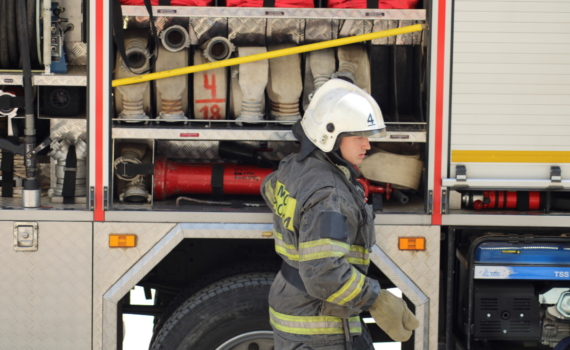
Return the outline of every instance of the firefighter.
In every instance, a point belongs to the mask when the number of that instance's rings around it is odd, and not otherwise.
[[[407,341],[419,323],[403,300],[382,289],[377,281],[365,276],[370,262],[369,251],[375,243],[374,216],[371,206],[364,203],[364,192],[356,180],[359,175],[357,168],[370,146],[368,136],[386,132],[380,108],[372,97],[354,85],[340,79],[332,79],[317,90],[302,120],[293,125],[293,133],[301,144],[300,151],[283,158],[278,170],[267,177],[262,184],[262,195],[274,214],[275,250],[283,259],[282,267],[271,287],[269,298],[271,324],[274,330],[275,350],[316,350],[373,349],[372,341],[358,314],[368,310],[379,326],[395,341]]]

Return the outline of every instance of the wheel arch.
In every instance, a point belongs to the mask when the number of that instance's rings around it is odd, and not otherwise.
[[[209,240],[208,246],[215,247],[213,240],[217,240],[217,246],[226,248],[216,250],[212,249],[212,257],[221,256],[227,251],[228,246],[235,245],[236,240],[240,240],[242,254],[234,254],[233,258],[247,253],[249,249],[261,249],[272,244],[272,236],[268,234],[272,232],[273,224],[245,224],[197,223],[181,223],[176,225],[112,285],[103,295],[103,318],[102,322],[103,336],[103,344],[117,344],[117,320],[118,306],[123,297],[135,286],[140,282],[158,265],[185,240]],[[231,261],[231,256],[225,255],[224,261]],[[270,252],[268,257],[276,253]]]

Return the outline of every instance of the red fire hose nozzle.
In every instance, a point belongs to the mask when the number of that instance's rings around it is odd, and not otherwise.
[[[386,197],[386,200],[390,200],[392,195],[393,195],[395,199],[399,201],[403,204],[408,204],[409,198],[405,194],[398,190],[392,188],[390,183],[387,183],[386,186],[380,186],[372,185],[368,179],[364,178],[358,178],[356,179],[363,187],[365,192],[364,197],[365,202],[369,202],[368,201],[369,194],[376,193],[381,193],[379,194],[385,193]]]

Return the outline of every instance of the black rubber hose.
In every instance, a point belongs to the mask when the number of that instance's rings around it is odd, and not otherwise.
[[[26,13],[27,11],[27,20],[28,38],[29,46],[31,57],[31,66],[38,66],[39,64],[36,39],[36,0],[27,0]]]
[[[18,20],[18,28],[19,26],[18,35],[19,43],[23,66],[23,77],[25,101],[25,109],[26,115],[33,115],[33,101],[32,78],[31,73],[30,50],[28,38],[28,33],[25,4],[26,0],[18,0],[17,4],[18,8],[17,16]],[[26,125],[29,122],[26,119]],[[29,128],[28,124],[25,128]],[[33,125],[31,127],[33,130]]]
[[[26,0],[18,0],[17,5],[17,21],[19,28],[18,32],[19,36],[19,41],[23,66],[23,79],[25,103],[25,137],[26,151],[29,152],[35,148],[36,138],[33,103],[33,93],[32,86],[31,65],[29,51],[28,33],[26,13]],[[26,158],[26,169],[29,181],[32,181],[28,185],[29,188],[35,180],[36,174],[35,165],[35,157]]]
[[[16,69],[19,65],[20,59],[20,54],[18,51],[18,32],[16,16],[16,1],[7,0],[7,16],[8,47],[8,52],[10,63],[10,68]]]
[[[8,16],[6,7],[7,7],[6,2],[11,0],[0,0],[0,69],[8,69],[10,65],[10,61],[8,53],[7,28],[7,18]]]
[[[392,195],[394,199],[399,201],[402,204],[407,204],[409,201],[409,197],[402,192],[398,190],[394,190],[392,194]]]

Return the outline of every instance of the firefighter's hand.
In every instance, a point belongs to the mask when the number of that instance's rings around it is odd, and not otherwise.
[[[382,289],[378,297],[372,306],[369,311],[372,316],[379,327],[385,332],[395,341],[403,342],[408,340],[412,336],[412,331],[419,326],[419,321],[415,316],[408,308],[404,300],[395,296],[387,290]]]

